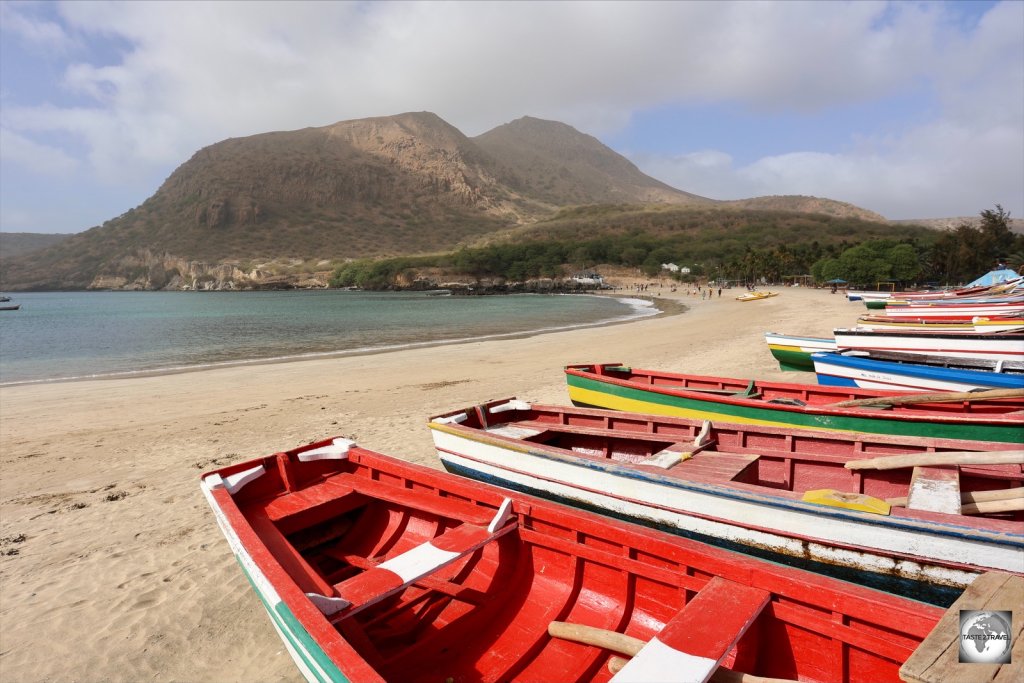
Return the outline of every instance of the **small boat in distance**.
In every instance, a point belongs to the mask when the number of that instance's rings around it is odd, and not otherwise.
[[[363,449],[344,439],[332,439],[203,474],[201,488],[230,547],[300,670],[309,681],[577,681],[738,680],[761,677],[842,682],[899,680],[899,671],[948,613],[938,607],[738,554],[419,466]]]
[[[19,310],[20,308],[20,304],[16,304],[14,305],[0,305],[0,311],[4,311]]]
[[[991,398],[994,392],[985,392],[975,395],[927,393],[923,394],[706,376],[633,368],[619,364],[584,364],[566,366],[565,372],[569,396],[574,405],[727,422],[899,435],[1024,443],[1024,394]]]
[[[736,301],[755,301],[778,296],[779,293],[767,291],[754,291],[735,297]]]
[[[948,605],[959,592],[932,588],[934,584],[963,589],[981,572],[994,569],[1024,574],[1024,451],[1007,444],[789,429],[533,404],[512,398],[434,415],[429,424],[439,459],[450,472],[591,509],[768,559],[819,571],[835,571],[841,578]],[[936,502],[945,494],[954,498],[941,507]],[[962,505],[961,491],[973,501]]]

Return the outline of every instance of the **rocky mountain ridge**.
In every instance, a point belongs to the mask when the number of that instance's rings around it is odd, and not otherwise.
[[[438,253],[541,220],[568,206],[629,203],[641,205],[714,206],[730,204],[683,192],[643,174],[636,166],[595,139],[562,123],[524,117],[471,139],[433,113],[419,112],[341,122],[322,127],[228,139],[202,149],[174,171],[149,200],[119,217],[46,248],[10,258],[0,254],[0,285],[3,289],[174,288],[274,286],[279,274],[251,276],[252,268],[234,268],[238,263],[340,263],[353,258]],[[826,210],[840,203],[798,197],[796,210]],[[293,279],[309,281],[315,268],[291,269]],[[784,206],[787,198],[770,198],[774,206]]]

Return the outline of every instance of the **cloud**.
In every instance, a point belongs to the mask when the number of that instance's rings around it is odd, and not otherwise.
[[[76,45],[74,39],[68,35],[59,23],[18,11],[13,3],[5,2],[0,4],[0,22],[3,26],[3,30],[16,36],[22,41],[33,48],[50,52],[66,52]]]
[[[78,98],[73,106],[5,100],[4,126],[27,139],[71,137],[85,151],[75,153],[106,183],[123,182],[183,163],[198,148],[228,137],[322,125],[346,119],[430,109],[470,136],[525,114],[559,120],[599,137],[625,127],[638,112],[655,107],[699,107],[724,102],[751,113],[791,112],[825,116],[851,105],[860,107],[901,94],[918,94],[927,107],[914,127],[882,131],[851,128],[837,150],[794,149],[735,169],[729,150],[717,142],[637,160],[652,175],[686,190],[721,198],[758,193],[825,194],[886,213],[926,203],[937,211],[957,198],[975,207],[982,191],[967,196],[972,174],[982,174],[997,190],[1024,181],[1024,172],[1009,159],[1020,147],[1024,97],[1024,3],[1005,2],[985,12],[975,27],[945,3],[767,2],[549,2],[545,3],[319,2],[67,2],[52,19],[41,17],[35,6],[4,3],[4,28],[38,44],[80,45],[63,72],[60,91]],[[1003,204],[1024,211],[1019,191]]]
[[[0,127],[0,156],[5,162],[17,164],[36,173],[54,176],[65,175],[78,168],[79,162],[74,158],[58,148],[37,143],[11,130]]]

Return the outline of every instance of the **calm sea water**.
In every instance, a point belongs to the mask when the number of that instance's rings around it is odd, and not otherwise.
[[[592,296],[435,296],[419,293],[375,293],[340,291],[291,291],[287,292],[94,292],[17,294],[11,298],[22,307],[19,311],[0,311],[0,385],[79,378],[180,370],[229,364],[341,354],[595,325],[656,312],[641,301]]]

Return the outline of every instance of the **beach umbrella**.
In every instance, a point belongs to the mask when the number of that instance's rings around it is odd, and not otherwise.
[[[841,279],[838,278],[827,281],[827,284],[846,284],[847,282],[848,281]]]

